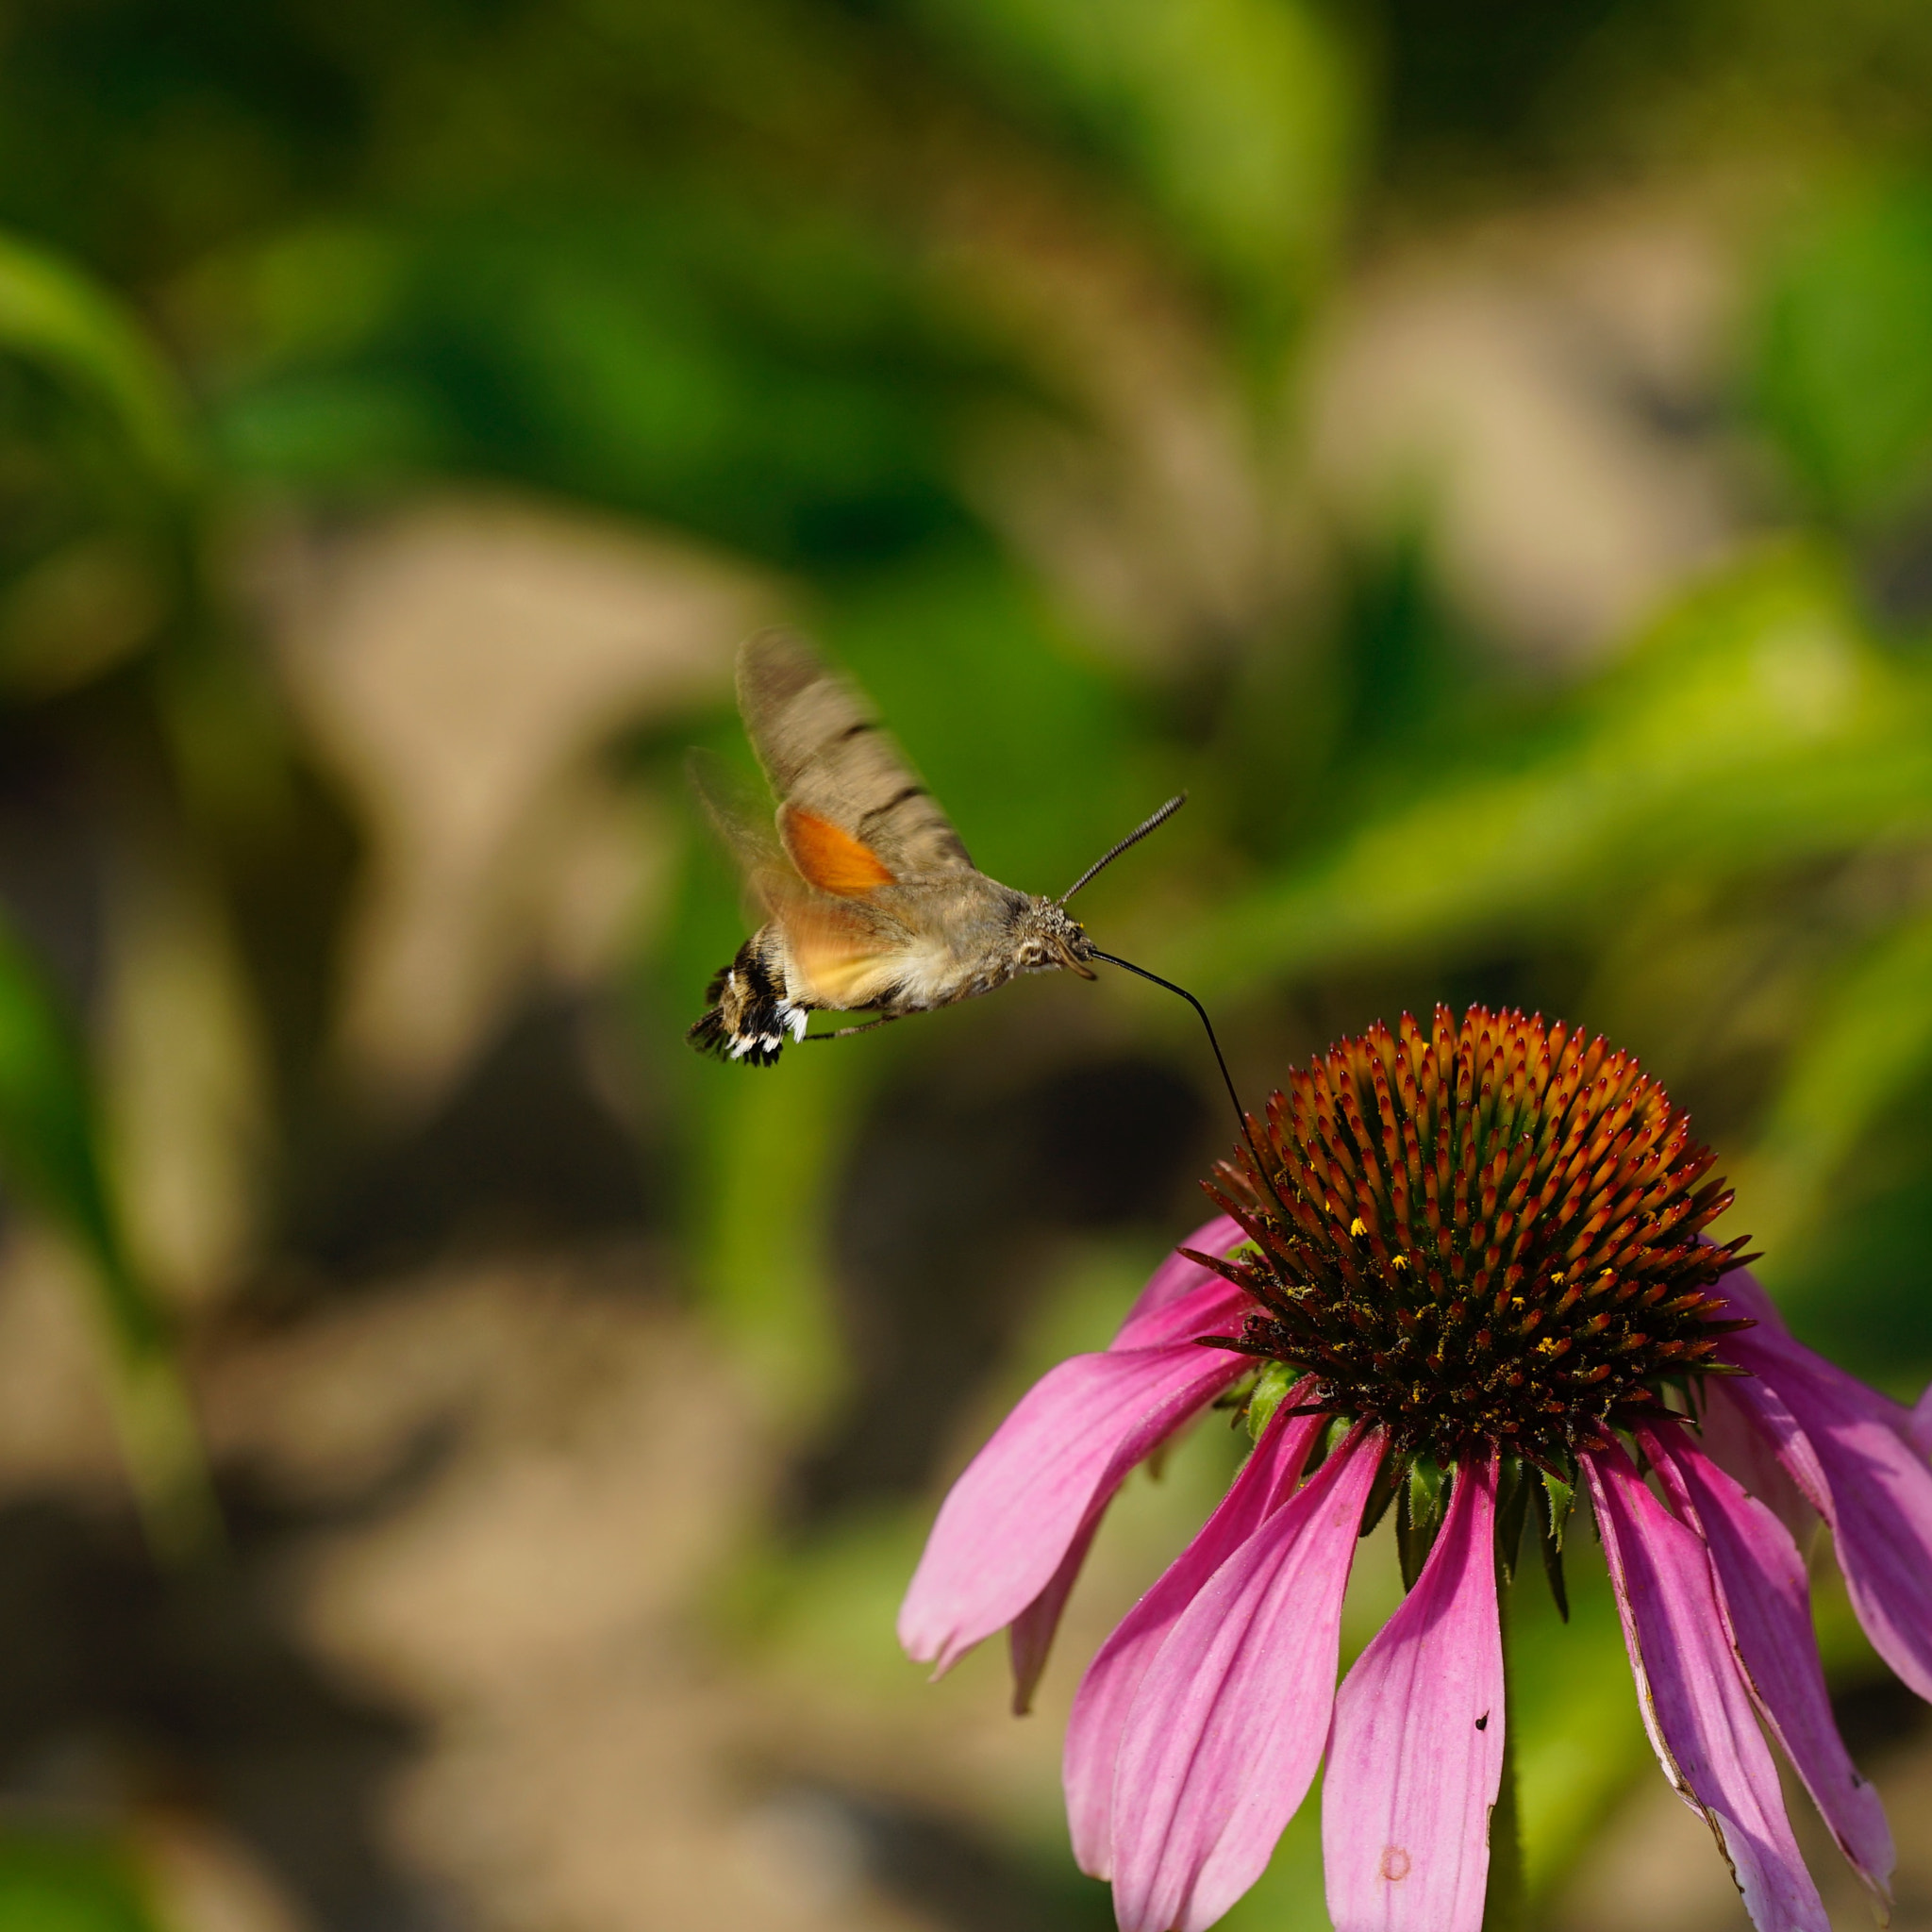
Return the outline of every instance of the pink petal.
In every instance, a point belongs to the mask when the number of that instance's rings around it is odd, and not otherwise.
[[[1111,1352],[1188,1342],[1202,1335],[1237,1335],[1253,1302],[1240,1288],[1175,1252],[1157,1270],[1108,1347]],[[1089,1516],[1046,1587],[1008,1625],[1008,1646],[1014,1683],[1012,1705],[1015,1714],[1025,1714],[1045,1667],[1062,1613],[1112,1491]],[[1182,1244],[1211,1252],[1227,1249],[1244,1238],[1239,1224],[1224,1215],[1203,1225]]]
[[[1328,1910],[1336,1932],[1480,1932],[1490,1859],[1489,1820],[1501,1782],[1505,1724],[1503,1662],[1493,1557],[1496,1466],[1493,1456],[1457,1473],[1443,1527],[1414,1588],[1351,1670],[1336,1698],[1323,1800],[1323,1833]]]
[[[1217,1509],[1179,1557],[1115,1629],[1087,1670],[1074,1699],[1064,1747],[1063,1774],[1073,1848],[1080,1869],[1099,1878],[1111,1876],[1111,1809],[1116,1757],[1127,1715],[1144,1674],[1176,1622],[1205,1584],[1293,1490],[1309,1448],[1327,1419],[1288,1415],[1307,1383],[1286,1398]]]
[[[1761,1414],[1755,1396],[1767,1393],[1758,1383],[1744,1384],[1712,1378],[1703,1384],[1700,1420],[1704,1450],[1716,1464],[1771,1509],[1788,1528],[1801,1550],[1809,1550],[1821,1515],[1811,1498],[1827,1493],[1822,1469],[1788,1410],[1772,1396],[1774,1413]],[[1804,1471],[1801,1479],[1793,1477],[1779,1446],[1786,1444]],[[1747,1400],[1738,1391],[1749,1387],[1755,1399]]]
[[[1008,1658],[1013,1681],[1011,1707],[1014,1716],[1027,1715],[1046,1665],[1064,1607],[1080,1573],[1112,1492],[1111,1489],[1096,1507],[1091,1508],[1047,1585],[1008,1625]]]
[[[1014,1683],[1012,1708],[1017,1716],[1029,1710],[1066,1603],[1114,1491],[1110,1487],[1097,1501],[1047,1586],[1008,1625],[1009,1655]],[[1195,1341],[1204,1335],[1238,1335],[1252,1303],[1244,1291],[1197,1267],[1201,1281],[1149,1315],[1127,1323],[1110,1345],[1108,1352]],[[1241,1357],[1241,1372],[1253,1366],[1251,1358]]]
[[[1705,1540],[1731,1639],[1759,1708],[1852,1866],[1877,1895],[1886,1899],[1894,1860],[1890,1836],[1878,1792],[1853,1766],[1833,1719],[1815,1639],[1805,1563],[1788,1530],[1763,1504],[1750,1497],[1674,1428],[1662,1434],[1645,1431],[1642,1441],[1681,1513]]]
[[[1786,1471],[1825,1516],[1834,1533],[1836,1557],[1859,1622],[1875,1649],[1899,1677],[1920,1696],[1932,1701],[1932,1470],[1874,1402],[1875,1393],[1793,1343],[1789,1350],[1754,1355],[1748,1362],[1757,1379],[1733,1381],[1727,1391],[1772,1441]]]
[[[1822,1375],[1838,1386],[1845,1398],[1911,1439],[1916,1412],[1848,1374],[1792,1338],[1774,1301],[1748,1269],[1738,1269],[1721,1276],[1714,1290],[1733,1305],[1727,1312],[1747,1317],[1759,1325],[1728,1339],[1724,1347],[1725,1357],[1760,1374],[1781,1367],[1806,1374]]]
[[[1932,1386],[1928,1386],[1913,1407],[1906,1429],[1907,1438],[1923,1457],[1932,1457]]]
[[[1932,1701],[1932,1476],[1921,1441],[1918,1416],[1798,1343],[1775,1321],[1763,1319],[1769,1300],[1746,1270],[1722,1276],[1718,1288],[1761,1324],[1725,1339],[1724,1353],[1756,1378],[1731,1382],[1724,1392],[1751,1418],[1793,1483],[1832,1525],[1837,1557],[1857,1617],[1873,1645],[1899,1677],[1921,1696]],[[1712,1454],[1728,1465],[1727,1444],[1712,1441]]]
[[[1384,1439],[1357,1433],[1341,1445],[1303,1489],[1265,1520],[1194,1597],[1148,1667],[1124,1729],[1116,1768],[1112,1831],[1115,1910],[1123,1932],[1200,1932],[1228,1909],[1260,1874],[1281,1832],[1301,1803],[1320,1761],[1333,1700],[1341,1608],[1365,1500],[1383,1455]]]
[[[1843,1407],[1857,1411],[1908,1440],[1913,1424],[1913,1411],[1790,1338],[1755,1329],[1727,1339],[1724,1351],[1730,1359],[1774,1385],[1786,1377],[1826,1386]]]
[[[1718,1278],[1714,1291],[1732,1305],[1724,1311],[1724,1319],[1749,1319],[1774,1334],[1788,1337],[1789,1331],[1781,1313],[1773,1299],[1748,1269],[1733,1269]],[[1699,1237],[1707,1245],[1707,1238]]]
[[[1130,1308],[1114,1346],[1139,1345],[1124,1340],[1128,1330],[1139,1321],[1209,1282],[1221,1279],[1198,1263],[1186,1258],[1177,1250],[1183,1247],[1209,1254],[1224,1254],[1247,1238],[1238,1224],[1224,1214],[1212,1219],[1183,1239],[1161,1262]]]
[[[1130,1469],[1244,1370],[1246,1362],[1237,1355],[1183,1342],[1166,1347],[1084,1355],[1060,1363],[1030,1390],[956,1483],[942,1506],[901,1609],[898,1635],[908,1655],[946,1670],[974,1644],[1021,1615],[1053,1582],[1069,1552],[1085,1538]]]
[[[1142,1291],[1109,1346],[1114,1350],[1168,1344],[1208,1334],[1235,1335],[1255,1305],[1241,1289],[1176,1252],[1166,1258]],[[1224,1253],[1245,1238],[1238,1224],[1224,1216],[1200,1227],[1181,1244],[1209,1254]]]
[[[1218,1276],[1208,1275],[1200,1285],[1158,1309],[1129,1319],[1109,1345],[1110,1351],[1169,1346],[1211,1335],[1231,1337],[1240,1334],[1244,1319],[1257,1306],[1242,1290]],[[1249,1357],[1245,1366],[1251,1370],[1257,1363]]]
[[[1717,1837],[1755,1924],[1763,1932],[1829,1932],[1821,1900],[1802,1862],[1783,1807],[1776,1772],[1723,1624],[1704,1544],[1651,1494],[1620,1447],[1583,1455],[1646,1728],[1667,1775],[1687,1802],[1703,1812]]]

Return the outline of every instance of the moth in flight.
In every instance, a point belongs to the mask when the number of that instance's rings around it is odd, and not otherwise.
[[[1091,980],[1093,960],[1139,969],[1096,949],[1065,903],[1101,869],[1178,809],[1186,794],[1172,798],[1057,899],[1015,891],[977,870],[955,829],[855,688],[827,669],[808,646],[788,633],[767,633],[746,642],[740,654],[736,686],[745,728],[777,802],[775,842],[728,805],[699,765],[692,768],[714,818],[739,857],[766,919],[708,988],[708,1008],[686,1034],[696,1049],[761,1067],[776,1061],[788,1039],[802,1041],[812,1011],[865,1012],[871,1022],[813,1038],[833,1038],[989,992],[1022,974],[1066,970]]]

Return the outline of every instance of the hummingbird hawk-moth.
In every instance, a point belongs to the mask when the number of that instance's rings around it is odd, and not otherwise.
[[[697,1050],[762,1067],[775,1062],[788,1040],[802,1041],[812,1011],[866,1012],[872,1022],[813,1038],[832,1038],[986,993],[1023,974],[1067,970],[1091,980],[1093,960],[1127,965],[1096,949],[1065,903],[1104,866],[1178,808],[1186,794],[1173,798],[1056,899],[1016,891],[978,871],[956,830],[858,693],[794,636],[772,632],[750,640],[740,652],[736,683],[744,727],[777,801],[775,843],[729,806],[693,767],[713,816],[738,854],[766,920],[709,984],[707,1008],[686,1036]]]

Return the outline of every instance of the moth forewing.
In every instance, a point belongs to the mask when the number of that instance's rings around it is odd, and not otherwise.
[[[800,639],[774,631],[753,639],[740,652],[738,695],[748,735],[780,805],[821,818],[866,846],[896,879],[974,869],[955,829],[860,692],[826,668]]]

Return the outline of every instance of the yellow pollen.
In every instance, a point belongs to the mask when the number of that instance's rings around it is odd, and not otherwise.
[[[1409,1260],[1406,1254],[1397,1254],[1392,1257],[1391,1264],[1393,1268],[1399,1271],[1406,1271],[1409,1265]]]
[[[1357,1216],[1350,1224],[1349,1233],[1353,1237],[1360,1237],[1366,1233],[1366,1223],[1360,1216]]]
[[[1565,1270],[1558,1269],[1552,1271],[1550,1277],[1553,1283],[1561,1283],[1566,1279]]]
[[[1546,1357],[1556,1355],[1563,1345],[1557,1338],[1546,1338],[1536,1344],[1538,1351]]]

